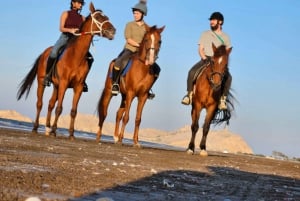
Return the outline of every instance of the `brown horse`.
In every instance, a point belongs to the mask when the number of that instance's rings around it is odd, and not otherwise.
[[[201,150],[200,155],[207,156],[206,147],[206,139],[210,128],[210,124],[219,124],[226,121],[228,125],[231,116],[231,112],[234,109],[232,101],[234,98],[230,92],[228,95],[228,110],[218,110],[218,104],[224,88],[224,83],[223,81],[224,77],[228,71],[228,67],[229,55],[232,48],[226,50],[226,47],[223,45],[217,48],[212,44],[214,55],[209,65],[204,68],[202,72],[198,77],[196,81],[194,86],[194,90],[192,100],[192,108],[191,113],[192,121],[191,128],[192,134],[190,142],[188,148],[187,153],[194,153],[195,145],[195,140],[196,134],[199,128],[199,123],[200,113],[202,109],[206,109],[206,115],[203,126],[203,132],[200,147]]]
[[[131,104],[134,98],[137,97],[138,101],[135,122],[133,141],[135,146],[139,146],[138,141],[138,134],[141,121],[142,111],[147,99],[149,91],[154,83],[156,78],[152,71],[157,58],[161,43],[161,33],[164,29],[164,26],[158,29],[156,26],[150,27],[147,26],[146,31],[137,53],[133,55],[131,67],[125,75],[126,76],[121,77],[120,84],[120,89],[122,98],[121,103],[116,115],[116,122],[114,134],[114,141],[121,143],[124,135],[125,127],[129,120],[129,115]],[[104,89],[98,103],[99,128],[96,141],[99,142],[102,134],[102,129],[104,121],[107,115],[107,110],[112,96],[111,92],[112,84],[112,80],[110,77],[111,72],[114,65],[114,59],[110,64],[106,80]],[[121,119],[123,122],[120,132],[119,130],[119,126]]]
[[[89,72],[89,68],[86,56],[90,47],[94,35],[98,35],[112,40],[114,38],[115,30],[108,17],[100,10],[95,10],[93,3],[90,3],[90,14],[83,23],[80,29],[80,32],[77,37],[73,37],[67,45],[61,57],[57,62],[55,72],[52,76],[53,88],[53,92],[49,102],[46,123],[46,135],[52,134],[56,136],[57,123],[63,108],[62,108],[64,96],[67,88],[73,88],[74,95],[73,96],[72,106],[70,114],[71,118],[69,129],[69,133],[70,139],[74,139],[74,125],[77,112],[77,106],[83,90],[83,84]],[[43,103],[44,86],[43,81],[46,74],[46,70],[47,60],[52,47],[48,47],[36,60],[32,68],[25,78],[21,82],[17,97],[18,101],[26,92],[26,99],[36,76],[37,78],[37,101],[36,105],[37,109],[36,116],[32,132],[37,133],[39,125],[39,118]],[[55,119],[50,130],[51,114],[56,102],[57,102],[55,113]]]

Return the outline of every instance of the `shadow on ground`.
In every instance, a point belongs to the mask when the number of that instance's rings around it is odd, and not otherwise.
[[[242,200],[286,200],[293,201],[300,200],[300,180],[288,178],[280,176],[251,173],[231,168],[217,167],[208,167],[210,172],[211,173],[205,173],[187,170],[171,171],[164,171],[142,179],[122,185],[118,185],[114,187],[87,195],[75,199],[71,199],[71,201],[88,201],[100,199],[105,200],[123,201],[124,200],[138,201],[159,200],[187,200],[191,201],[202,200],[225,200],[229,201]]]

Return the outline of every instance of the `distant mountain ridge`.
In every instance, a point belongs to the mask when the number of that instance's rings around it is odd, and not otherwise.
[[[207,150],[211,151],[215,151],[233,153],[242,153],[253,154],[251,147],[247,144],[241,136],[233,133],[226,129],[221,130],[216,130],[218,131],[211,130],[208,135],[207,144]],[[191,126],[187,125],[177,130],[169,132],[151,128],[140,129],[139,136],[139,140],[175,146],[183,148],[187,148],[191,135],[190,127]],[[98,129],[98,118],[96,115],[84,114],[77,114],[75,126],[75,130],[96,133]],[[0,118],[10,119],[15,120],[27,122],[32,122],[31,119],[15,111],[11,110],[0,110]],[[114,131],[114,123],[108,122],[104,122],[103,133],[109,135],[113,135]],[[62,115],[59,120],[58,126],[62,128],[68,128],[70,120],[69,115]],[[195,142],[197,148],[201,139],[202,133],[202,129],[199,129]],[[133,135],[134,134],[126,132],[123,136],[126,138],[132,139]],[[45,123],[45,117],[41,117],[40,122],[43,126]]]

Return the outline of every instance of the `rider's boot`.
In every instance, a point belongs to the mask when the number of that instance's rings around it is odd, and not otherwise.
[[[188,91],[187,95],[184,96],[181,102],[182,104],[186,105],[190,105],[192,102],[192,98],[193,92],[192,91]]]
[[[51,79],[50,74],[51,74],[50,72],[52,68],[55,61],[55,58],[49,57],[47,61],[46,73],[43,83],[44,86],[50,86],[51,84]]]
[[[221,96],[218,107],[219,110],[227,110],[227,106],[226,99],[227,97],[223,95],[224,96]]]
[[[119,68],[115,66],[113,67],[112,76],[112,83],[113,81],[112,87],[112,91],[111,91],[113,96],[119,95],[118,94],[120,90],[118,82],[118,80],[120,72],[120,68]]]

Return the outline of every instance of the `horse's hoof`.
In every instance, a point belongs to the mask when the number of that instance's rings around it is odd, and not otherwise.
[[[136,148],[141,148],[141,145],[138,143],[137,143],[132,146]]]
[[[50,127],[46,127],[45,130],[45,134],[46,136],[50,136],[51,132],[51,128]]]
[[[194,154],[194,151],[190,149],[189,149],[185,152],[188,152],[186,153],[190,155]]]
[[[69,140],[74,141],[75,139],[75,137],[73,136],[69,136]]]
[[[118,139],[119,141],[118,137],[114,136],[113,137],[115,145],[117,142],[118,144]]]
[[[207,151],[205,150],[201,150],[200,152],[200,156],[205,157],[209,156],[208,155]]]

